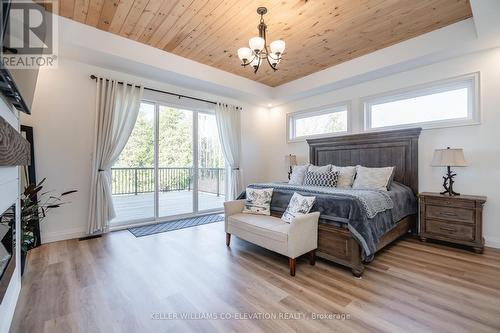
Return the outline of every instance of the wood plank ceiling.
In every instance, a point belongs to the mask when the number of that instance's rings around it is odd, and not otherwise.
[[[374,51],[468,18],[472,16],[469,0],[281,0],[263,1],[247,0],[60,0],[59,15],[178,55],[211,66],[272,86],[277,86]],[[258,34],[257,28],[259,17],[256,13],[257,6],[265,6],[269,9],[265,19],[268,29],[268,42],[277,39],[286,40],[286,50],[279,70],[274,73],[265,62],[256,75],[248,68],[241,67],[237,54],[237,48],[248,45],[248,39]]]

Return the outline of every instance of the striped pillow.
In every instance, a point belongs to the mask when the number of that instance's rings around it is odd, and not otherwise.
[[[319,172],[307,171],[305,175],[304,185],[315,186],[335,187],[337,183],[339,175],[339,171]]]

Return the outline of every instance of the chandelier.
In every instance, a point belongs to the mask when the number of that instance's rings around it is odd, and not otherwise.
[[[278,68],[277,67],[281,60],[285,47],[285,42],[282,40],[276,40],[270,43],[269,47],[267,46],[266,33],[267,27],[262,16],[267,13],[267,8],[263,7],[257,8],[257,13],[261,16],[259,26],[258,24],[259,36],[257,37],[252,37],[249,41],[249,47],[243,47],[238,49],[238,56],[242,63],[241,65],[245,67],[249,65],[253,67],[255,73],[257,72],[264,58],[275,72]]]

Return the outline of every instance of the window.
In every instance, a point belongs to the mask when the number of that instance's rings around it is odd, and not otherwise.
[[[446,81],[428,85],[375,97],[365,99],[365,129],[369,130],[390,127],[394,128],[411,127],[416,125],[427,128],[471,124],[479,122],[478,109],[476,102],[478,100],[477,95],[478,73]]]
[[[341,104],[341,105],[322,107],[318,109],[298,112],[288,114],[288,141],[298,141],[307,138],[333,135],[340,134],[344,134],[348,132],[348,115],[349,109],[347,104]]]

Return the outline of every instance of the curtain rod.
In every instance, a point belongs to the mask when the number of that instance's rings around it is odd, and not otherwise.
[[[152,88],[144,87],[145,90],[166,94],[174,96],[176,96],[180,99],[181,98],[185,98],[195,100],[212,104],[216,105],[219,103],[212,101],[203,99],[184,95],[165,91]],[[99,78],[93,74],[89,76],[91,79],[96,80]],[[242,107],[236,106],[236,109],[242,110]],[[123,84],[123,82],[118,82],[118,84]],[[131,83],[126,85],[131,86]],[[110,79],[106,79],[107,82]]]

